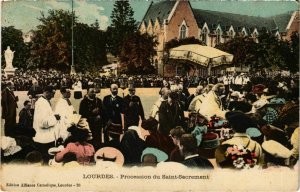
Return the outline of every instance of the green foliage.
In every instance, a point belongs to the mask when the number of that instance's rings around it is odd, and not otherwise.
[[[167,53],[169,53],[169,50],[172,48],[180,46],[180,45],[195,44],[206,45],[201,40],[197,39],[194,37],[188,37],[188,38],[177,40],[178,39],[173,39],[165,43],[164,51]]]
[[[232,64],[235,66],[250,66],[252,70],[257,71],[267,68],[272,70],[287,69],[293,72],[297,71],[297,69],[299,54],[293,51],[293,39],[291,42],[280,40],[274,36],[266,32],[262,32],[258,38],[258,43],[254,42],[252,38],[248,37],[237,37],[225,43],[215,46],[219,49],[234,55],[234,58]],[[297,51],[297,35],[295,35],[294,46]],[[298,39],[299,42],[299,36]]]
[[[72,13],[68,11],[60,10],[49,10],[48,12],[49,16],[46,17],[42,11],[41,16],[38,20],[42,23],[37,26],[37,30],[34,31],[34,35],[32,41],[32,49],[30,61],[30,66],[33,67],[50,68],[54,68],[58,69],[65,70],[71,65],[71,53],[72,47],[71,41],[72,19]]]
[[[92,71],[96,68],[105,64],[107,64],[106,52],[105,47],[105,43],[106,41],[104,32],[98,29],[99,26],[97,21],[89,27],[87,24],[77,23],[74,29],[74,64],[77,71]]]
[[[240,65],[246,66],[253,65],[253,62],[257,56],[256,55],[257,44],[250,38],[248,37],[237,37],[225,43],[217,45],[216,48],[232,54],[234,55],[234,57],[232,63],[235,66],[242,66]]]
[[[25,44],[23,40],[22,33],[22,31],[14,28],[14,26],[11,26],[7,27],[1,27],[1,35],[2,33],[1,42],[1,54],[2,56],[9,45],[12,51],[15,51],[13,61],[13,66],[19,68],[25,68],[26,70],[26,62],[29,57],[30,52],[29,49],[29,45]],[[3,56],[1,62],[1,66],[4,67],[5,65],[5,57]]]
[[[132,8],[128,0],[124,0],[122,1],[115,1],[113,10],[111,15],[111,19],[112,23],[109,29],[109,48],[112,54],[116,56],[120,55],[122,47],[125,37],[132,34],[136,31],[137,27],[136,22],[134,18],[134,13]]]
[[[291,40],[290,45],[292,55],[291,58],[291,62],[289,63],[288,64],[287,68],[292,70],[293,71],[299,71],[299,34],[297,32],[293,32],[291,36]]]
[[[72,63],[72,17],[74,17],[73,25],[74,29],[74,42],[74,64],[77,71],[85,71],[101,64],[106,64],[107,60],[105,52],[105,42],[104,33],[99,30],[99,25],[98,20],[90,26],[86,24],[80,23],[77,20],[77,16],[69,11],[59,10],[49,10],[46,17],[42,11],[40,18],[37,19],[42,23],[37,26],[37,30],[34,30],[34,36],[32,40],[30,63],[30,67],[37,68],[35,67],[46,68],[53,68],[64,71],[69,71]]]
[[[120,62],[123,69],[123,72],[127,74],[146,74],[153,73],[155,68],[151,65],[152,59],[156,54],[156,50],[153,48],[156,47],[158,43],[155,37],[151,36],[146,33],[142,34],[139,32],[135,32],[134,34],[126,36],[124,40],[119,58],[120,58]]]

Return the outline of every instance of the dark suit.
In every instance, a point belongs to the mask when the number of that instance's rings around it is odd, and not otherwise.
[[[129,129],[127,128],[134,125],[137,126],[138,126],[139,121],[139,117],[140,115],[142,120],[145,119],[144,116],[144,112],[142,104],[140,99],[138,96],[134,95],[132,96],[128,95],[124,97],[123,104],[124,109],[123,110],[124,114],[125,128],[125,130]]]
[[[189,106],[193,99],[196,97],[195,94],[191,94],[187,99],[187,102],[185,108],[186,106],[185,110],[188,111]]]
[[[121,142],[121,151],[124,156],[125,160],[124,165],[126,166],[130,166],[138,164],[141,162],[141,156],[144,149],[146,148],[145,143],[138,135],[138,133],[134,130],[129,129],[124,135]]]
[[[86,97],[83,97],[85,98],[81,101],[79,109],[79,114],[82,115],[82,118],[87,118],[92,134],[92,135],[93,136],[92,143],[96,149],[97,148],[99,147],[102,140],[101,138],[102,138],[101,132],[102,126],[103,110],[102,103],[101,99],[100,99],[96,97],[92,100],[91,100]],[[94,109],[97,109],[98,107],[98,111],[93,112]],[[99,117],[100,115],[100,119]]]
[[[9,88],[5,88],[2,92],[1,107],[2,105],[2,117],[5,121],[4,128],[4,135],[7,136],[11,136],[11,137],[15,135],[16,121],[16,108],[18,107],[17,104],[18,99],[15,96],[13,92]]]
[[[122,124],[122,121],[121,114],[123,114],[123,98],[119,97],[121,96],[117,96],[114,98],[111,96],[113,95],[108,95],[104,97],[103,102],[103,109],[104,115],[103,117],[104,121],[104,125],[108,125],[106,124],[110,121],[115,124]],[[108,134],[108,133],[105,129],[104,136],[105,142],[108,142],[109,139]]]
[[[159,131],[163,134],[167,136],[169,135],[169,131],[177,126],[182,126],[183,128],[187,127],[185,125],[184,112],[184,107],[181,103],[181,102],[176,101],[171,105],[169,105],[168,101],[163,101],[160,106],[159,111]]]
[[[27,109],[23,108],[19,113],[19,118],[18,129],[16,134],[26,136],[31,138],[35,136],[35,130],[33,128],[33,114],[32,114],[30,109]]]

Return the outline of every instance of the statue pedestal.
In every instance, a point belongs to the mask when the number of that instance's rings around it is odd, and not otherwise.
[[[5,68],[4,71],[6,78],[9,78],[15,76],[15,72],[17,68]]]

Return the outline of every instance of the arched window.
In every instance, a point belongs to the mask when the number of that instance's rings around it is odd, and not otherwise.
[[[201,39],[206,45],[207,43],[207,33],[208,33],[206,28],[204,28],[201,35]]]
[[[233,39],[234,36],[233,31],[234,30],[229,30],[228,37],[229,35],[229,39]]]
[[[281,39],[280,33],[277,31],[275,35],[275,36],[277,39]]]
[[[180,35],[179,39],[182,39],[186,38],[186,30],[187,32],[186,27],[185,25],[182,25],[180,29]]]
[[[258,34],[255,30],[252,35],[253,40],[256,42],[257,40]]]
[[[217,29],[216,32],[216,43],[217,45],[220,44],[221,40],[221,33],[220,29]]]
[[[245,37],[246,36],[246,32],[243,30],[241,34],[242,37]]]

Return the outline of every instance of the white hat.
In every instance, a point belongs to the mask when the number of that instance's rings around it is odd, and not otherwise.
[[[233,97],[236,97],[241,98],[241,94],[237,91],[235,91],[231,93],[232,98]]]
[[[14,154],[20,151],[21,151],[22,148],[18,145],[17,144],[15,139],[10,137],[4,136],[2,136],[1,139],[1,148],[3,151],[3,155],[5,156],[9,156]]]
[[[256,108],[254,109],[259,109],[263,107],[270,102],[266,99],[260,99],[258,100],[257,101],[253,103],[253,106]]]
[[[292,151],[291,151],[281,144],[273,140],[269,140],[262,143],[262,148],[268,153],[276,158],[288,158],[292,155]]]
[[[106,163],[108,162],[103,162],[104,161],[110,161],[109,163],[112,164],[117,164],[118,166],[122,166],[124,164],[124,160],[125,160],[123,155],[118,149],[111,147],[104,147],[100,149],[94,154],[95,163],[96,162],[97,164]],[[100,161],[102,161],[101,162],[97,162]]]

